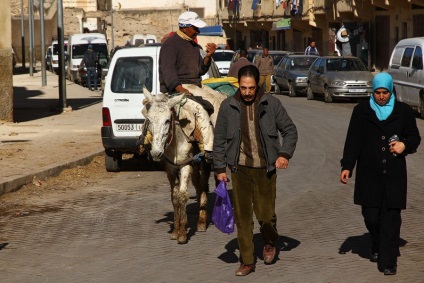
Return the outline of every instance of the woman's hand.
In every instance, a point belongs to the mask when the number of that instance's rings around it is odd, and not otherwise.
[[[349,178],[350,174],[350,170],[343,170],[340,175],[340,180],[343,184],[347,184],[347,182]]]
[[[390,148],[389,149],[391,153],[394,153],[399,155],[402,154],[405,149],[406,148],[404,143],[400,141],[394,141],[390,143],[389,144]]]

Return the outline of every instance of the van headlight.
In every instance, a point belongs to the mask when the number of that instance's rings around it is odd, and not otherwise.
[[[368,81],[367,84],[367,86],[372,87],[372,81]]]
[[[345,81],[332,81],[334,82],[330,82],[331,87],[332,86],[337,86],[335,87],[339,86],[343,86],[347,84],[346,83]]]
[[[307,81],[307,77],[297,77],[295,80],[296,83],[306,83]]]

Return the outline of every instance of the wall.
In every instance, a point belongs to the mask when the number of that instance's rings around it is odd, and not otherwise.
[[[3,9],[0,9],[0,90],[0,120],[12,122],[13,120],[13,73],[12,58],[12,54],[11,25],[11,11],[10,0],[0,0],[0,5]]]

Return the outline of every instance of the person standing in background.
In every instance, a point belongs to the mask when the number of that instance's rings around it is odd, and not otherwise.
[[[81,62],[80,67],[84,67],[85,66],[87,70],[87,84],[90,91],[94,91],[93,90],[91,82],[91,78],[94,77],[94,90],[98,91],[97,84],[97,63],[98,61],[97,54],[93,49],[93,45],[89,44],[87,49],[84,54],[83,60]]]
[[[316,47],[316,43],[312,38],[309,42],[309,46],[305,49],[305,55],[314,55],[319,56],[319,53],[317,48]]]
[[[233,77],[238,78],[238,73],[240,69],[241,68],[248,65],[253,65],[247,58],[247,51],[243,49],[241,49],[239,53],[239,58],[237,61],[232,63],[229,69],[229,71],[227,75],[229,77]]]
[[[269,51],[268,47],[263,49],[263,54],[259,56],[257,62],[256,61],[256,66],[259,70],[260,74],[260,77],[259,86],[264,89],[263,86],[265,82],[266,85],[265,92],[270,94],[271,88],[271,77],[274,73],[274,64],[272,56],[269,55]]]

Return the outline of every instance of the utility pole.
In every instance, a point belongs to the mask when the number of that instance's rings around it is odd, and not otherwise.
[[[64,42],[63,19],[63,7],[62,0],[57,0],[57,26],[58,46],[59,50],[58,55],[59,63],[59,77],[58,75],[59,81],[59,108],[63,110],[67,108],[66,93],[66,88],[65,65]]]
[[[21,2],[21,44],[22,58],[21,56],[22,62],[22,68],[25,69],[25,36],[24,25],[24,21],[23,0],[19,1]]]
[[[114,48],[114,29],[113,12],[113,0],[111,0],[110,10],[111,16],[111,50],[115,49]]]
[[[33,62],[34,62],[33,57],[34,56],[33,51],[33,36],[34,38],[33,29],[33,0],[28,0],[28,12],[29,32],[29,66],[30,76],[33,76],[33,67],[34,69]]]
[[[46,73],[45,54],[45,40],[44,21],[44,0],[40,0],[39,7],[40,18],[41,38],[41,60],[42,80],[42,86],[46,86],[47,84]]]

